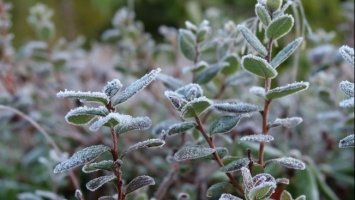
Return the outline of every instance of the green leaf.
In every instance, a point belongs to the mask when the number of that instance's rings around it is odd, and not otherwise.
[[[231,55],[228,55],[222,60],[227,64],[223,67],[222,72],[222,73],[226,75],[230,75],[234,73],[238,70],[239,66],[239,63],[237,55],[233,54],[229,54]]]
[[[227,148],[223,147],[217,147],[216,146],[215,151],[221,159],[222,158],[223,158],[229,154],[229,152]],[[199,159],[206,160],[213,160],[214,158],[215,157],[211,154],[209,155],[208,155],[204,157],[199,158]]]
[[[112,105],[115,106],[122,103],[126,101],[133,96],[142,90],[146,87],[152,82],[154,81],[162,69],[158,68],[150,71],[150,72],[139,79],[135,81],[125,88],[113,101]]]
[[[195,127],[196,127],[196,123],[191,121],[187,121],[189,122],[183,122],[176,124],[173,125],[169,127],[166,131],[166,135],[171,136],[176,134],[185,132]]]
[[[265,27],[266,27],[270,24],[271,20],[271,18],[266,8],[262,5],[258,3],[257,3],[255,7],[255,12],[258,18]]]
[[[241,170],[242,167],[246,167],[248,166],[250,162],[248,158],[242,158],[240,159],[236,159],[238,160],[233,161],[222,167],[221,168],[220,170],[224,172],[232,172]]]
[[[272,60],[270,63],[271,66],[276,69],[277,67],[293,54],[296,50],[301,44],[303,42],[303,38],[301,37],[298,38],[294,40],[294,41],[290,43],[280,51],[278,53]]]
[[[91,191],[95,191],[106,183],[111,181],[117,178],[116,177],[115,175],[109,175],[107,176],[101,176],[97,178],[91,180],[86,184],[86,188]]]
[[[110,147],[103,145],[96,145],[88,147],[87,147],[75,153],[68,159],[60,163],[55,166],[54,171],[55,174],[67,171],[71,169],[89,162],[93,160],[99,156],[103,153],[107,151],[110,151]]]
[[[180,29],[179,32],[178,40],[181,52],[186,58],[192,61],[195,59],[196,55],[195,46],[197,45],[196,42],[196,37],[191,31],[184,29]]]
[[[247,55],[243,57],[241,62],[244,69],[248,72],[263,78],[275,78],[278,74],[277,72],[266,60],[256,56],[252,55]]]
[[[352,135],[349,135],[346,137],[340,140],[339,144],[339,148],[345,148],[354,147],[354,134],[350,134]]]
[[[306,199],[316,200],[320,200],[319,192],[314,174],[310,168],[309,167],[304,170],[299,170],[295,171],[295,173],[294,177],[290,180],[292,184],[288,186],[289,190],[294,192],[292,193],[298,195],[304,194],[308,198]]]
[[[100,170],[104,170],[111,171],[113,169],[114,163],[112,160],[102,160],[104,161],[89,163],[84,165],[82,169],[83,172],[86,173],[90,173],[95,172]]]
[[[171,90],[175,90],[178,89],[178,88],[183,86],[185,84],[180,80],[175,78],[169,75],[163,74],[162,73],[158,75],[157,79],[161,81],[164,85],[167,88]]]
[[[207,189],[206,196],[211,199],[217,199],[224,193],[231,193],[235,192],[235,190],[233,186],[230,183],[226,182],[220,182],[215,184],[214,184]]]
[[[184,96],[176,92],[172,91],[165,91],[164,94],[169,100],[176,110],[181,111],[182,108],[187,104],[187,100],[184,97]]]
[[[212,80],[219,72],[225,65],[226,63],[219,64],[218,62],[218,64],[214,64],[204,70],[196,75],[194,82],[198,83],[199,84],[206,84]]]
[[[272,13],[280,9],[282,5],[283,0],[266,0],[266,6],[268,10]]]
[[[175,92],[183,96],[185,100],[190,101],[196,98],[198,98],[202,96],[203,94],[203,90],[200,85],[193,83],[189,83],[191,84],[188,84],[175,90]]]
[[[104,93],[100,92],[88,92],[74,91],[64,90],[66,91],[61,91],[57,93],[57,97],[60,98],[69,98],[78,99],[84,101],[100,103],[104,105],[107,105],[109,101],[109,97]]]
[[[259,107],[255,105],[247,103],[239,102],[227,102],[223,103],[214,103],[213,106],[216,110],[227,113],[232,114],[238,114],[238,115],[251,113],[260,111],[259,110]]]
[[[254,33],[249,30],[245,25],[238,25],[237,28],[242,34],[242,35],[244,38],[252,48],[256,51],[262,56],[266,56],[268,53],[267,49],[264,47],[260,40],[256,37]]]
[[[276,40],[282,37],[288,33],[292,28],[294,23],[294,19],[291,15],[285,14],[287,15],[283,15],[273,20],[267,28],[266,32],[266,36],[270,39]]]
[[[264,182],[257,186],[252,188],[249,192],[248,195],[249,198],[253,200],[259,200],[266,199],[271,196],[274,192],[276,188],[276,184],[272,182]]]
[[[130,182],[128,184],[126,187],[125,192],[126,195],[130,193],[143,187],[145,187],[151,185],[155,185],[155,182],[153,178],[149,176],[143,175],[144,176],[139,176],[135,178]]]
[[[266,163],[270,163],[270,162],[279,164],[283,166],[291,169],[302,170],[306,169],[306,167],[305,163],[300,160],[290,157],[281,157],[283,158],[272,159],[266,162]]]
[[[272,100],[278,98],[279,98],[293,94],[304,90],[308,89],[309,85],[309,83],[307,82],[296,82],[294,83],[272,89],[267,92],[266,97],[267,99]]]
[[[149,129],[152,123],[149,117],[133,117],[129,120],[125,121],[123,121],[115,127],[116,132],[117,134],[121,134],[125,133],[129,131],[136,130],[145,130]]]
[[[200,146],[184,146],[178,151],[174,154],[174,159],[179,162],[187,160],[197,159],[200,158],[213,154],[216,150],[211,148]]]
[[[241,116],[223,116],[217,119],[212,122],[209,128],[209,131],[210,135],[223,133],[227,133],[231,131],[239,122],[241,118]]]
[[[203,96],[195,99],[189,102],[181,108],[181,113],[183,117],[183,118],[187,118],[196,117],[198,116],[207,109],[209,108],[212,103],[210,100]]]
[[[285,190],[281,193],[280,200],[293,200],[293,197],[291,195],[288,191]]]
[[[67,122],[67,123],[75,125],[84,125],[91,121],[95,116],[106,116],[109,112],[105,107],[101,106],[96,108],[83,106],[84,107],[80,107],[73,109],[66,114],[65,118]]]
[[[252,177],[249,169],[245,167],[243,167],[239,170],[241,170],[241,174],[242,176],[245,189],[245,191],[250,191],[253,187],[254,186],[253,179]]]
[[[165,143],[165,141],[160,139],[150,139],[140,142],[137,143],[130,146],[129,147],[128,149],[123,152],[121,158],[128,154],[129,153],[136,150],[146,148],[158,148],[162,147]]]
[[[126,123],[132,120],[132,117],[129,115],[125,115],[117,113],[109,113],[109,114],[103,117],[98,118],[97,120],[92,123],[91,124],[89,128],[90,131],[96,131],[103,126],[114,127],[119,124],[122,123]]]

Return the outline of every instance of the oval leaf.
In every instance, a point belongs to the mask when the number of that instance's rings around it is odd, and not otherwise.
[[[290,157],[284,157],[280,158],[274,159],[267,161],[270,162],[276,163],[288,168],[293,169],[300,170],[304,170],[306,167],[305,163],[300,160]]]
[[[116,177],[115,175],[109,175],[107,176],[101,176],[97,178],[91,180],[86,184],[86,188],[91,191],[95,191],[106,183],[111,181],[117,178]]]
[[[122,103],[126,101],[133,96],[142,90],[152,82],[154,81],[160,72],[162,70],[159,68],[155,69],[154,69],[147,74],[132,83],[122,91],[122,92],[117,98],[113,100],[113,104],[111,105],[115,106]]]
[[[101,106],[96,108],[83,106],[84,107],[79,107],[71,110],[66,114],[65,118],[67,122],[67,123],[75,125],[84,125],[91,121],[95,116],[106,116],[109,112],[105,107]]]
[[[211,123],[209,130],[210,135],[224,133],[230,132],[239,122],[241,118],[241,116],[223,116],[219,118]]]
[[[229,154],[229,152],[227,148],[223,147],[217,147],[216,146],[215,151],[218,155],[220,158],[224,158],[225,156]],[[200,158],[203,160],[213,160],[214,158],[214,157],[211,153],[210,155],[203,157]]]
[[[162,73],[158,75],[157,79],[161,81],[164,85],[167,88],[171,90],[175,90],[178,89],[178,88],[183,86],[185,84],[180,80],[175,78],[169,75],[163,74]]]
[[[265,59],[252,55],[247,55],[243,57],[241,62],[244,69],[248,72],[263,78],[274,78],[276,77],[278,73],[277,72]]]
[[[78,99],[82,101],[94,102],[101,103],[105,105],[107,105],[109,101],[109,97],[104,93],[100,92],[88,92],[74,91],[64,90],[66,91],[61,91],[57,93],[57,97],[62,98],[71,98]]]
[[[143,175],[144,176],[139,176],[135,178],[130,182],[128,184],[126,187],[125,192],[126,195],[134,191],[143,187],[151,185],[155,185],[155,182],[153,178],[149,176]]]
[[[308,89],[309,85],[309,83],[307,82],[294,82],[296,83],[288,84],[288,85],[275,88],[268,91],[266,95],[266,98],[270,100],[283,97]]]
[[[249,30],[246,26],[242,25],[238,25],[237,28],[242,34],[242,35],[246,41],[247,41],[250,46],[262,56],[266,56],[268,52],[267,51],[267,50],[263,45],[260,40],[256,37],[254,33]]]
[[[279,17],[273,20],[267,28],[266,32],[266,36],[270,39],[276,40],[282,37],[288,33],[292,28],[294,23],[294,18],[290,15],[287,14]]]
[[[354,134],[352,134],[346,137],[341,140],[340,140],[339,144],[339,148],[345,148],[354,147]]]
[[[82,169],[83,172],[86,173],[90,173],[95,172],[100,170],[104,170],[111,171],[113,169],[114,163],[112,160],[103,160],[103,161],[91,163],[85,164]]]
[[[228,65],[226,63],[218,64],[220,63],[212,65],[211,66],[207,68],[203,71],[197,74],[197,76],[195,78],[194,82],[201,84],[206,84],[212,80],[224,66]]]
[[[288,191],[285,190],[281,193],[280,200],[293,200],[292,196],[291,195]]]
[[[270,142],[274,140],[274,137],[270,135],[260,134],[256,134],[254,135],[244,136],[240,138],[241,141],[254,142]]]
[[[257,186],[252,188],[249,192],[248,195],[249,199],[266,199],[271,196],[274,192],[276,188],[276,184],[272,182],[264,182]]]
[[[348,81],[342,81],[339,85],[340,89],[349,97],[354,97],[354,83],[352,83]]]
[[[221,168],[222,171],[225,172],[232,172],[237,171],[242,169],[240,168],[247,167],[249,165],[250,161],[248,158],[243,158],[241,159],[240,159],[233,161],[226,165]]]
[[[133,151],[144,148],[155,148],[162,147],[165,143],[165,141],[160,139],[151,139],[143,141],[130,146],[122,155],[121,157],[123,157],[127,154]]]
[[[187,103],[181,110],[182,117],[185,118],[197,117],[198,116],[207,109],[209,108],[212,103],[210,100],[203,96],[195,99]]]
[[[284,126],[282,127],[289,128],[293,128],[297,126],[298,125],[303,122],[303,119],[300,117],[291,117],[289,118],[284,118],[282,119],[278,118],[269,126],[271,127]]]
[[[230,183],[226,182],[220,182],[215,184],[214,184],[207,189],[206,196],[210,199],[216,199],[220,197],[223,193],[231,193],[235,191],[235,189]]]
[[[183,29],[180,29],[179,32],[178,40],[181,52],[186,58],[192,61],[195,59],[196,55],[195,47],[196,45],[196,37],[191,31]]]
[[[103,91],[107,96],[111,97],[115,95],[122,87],[122,85],[120,81],[118,80],[120,79],[115,79],[107,83],[105,87],[104,86]]]
[[[241,172],[243,180],[244,186],[246,191],[250,191],[253,187],[254,183],[253,185],[253,179],[252,177],[249,169],[245,167],[242,167],[241,170]]]
[[[226,75],[230,75],[234,73],[238,70],[239,64],[238,58],[237,55],[233,54],[229,55],[228,55],[222,60],[227,64],[223,67],[222,72],[222,73]]]
[[[183,122],[176,124],[173,125],[168,128],[166,132],[166,135],[171,136],[175,134],[182,133],[187,131],[195,127],[196,127],[196,123],[191,121],[187,122]]]
[[[185,100],[190,101],[196,98],[203,96],[203,91],[200,85],[193,83],[191,83],[179,88],[176,91],[174,91],[184,97]]]
[[[271,18],[268,11],[267,10],[264,6],[258,3],[257,3],[255,7],[255,12],[258,18],[265,27],[266,27],[270,24],[271,20]]]
[[[219,111],[220,111],[231,114],[246,114],[254,112],[258,112],[259,110],[258,106],[252,104],[240,102],[228,102],[224,103],[217,103],[213,104],[213,107]]]
[[[179,162],[187,160],[190,160],[200,158],[213,154],[216,150],[211,148],[200,146],[186,146],[184,147],[183,147],[178,151],[174,154],[174,159]]]
[[[103,153],[110,150],[110,147],[103,145],[95,145],[93,146],[87,147],[75,153],[68,159],[56,165],[54,169],[54,173],[59,173],[67,171],[73,168],[84,164],[89,162],[93,160]]]
[[[300,45],[302,43],[303,39],[301,36],[300,38],[298,38],[292,42],[290,43],[279,52],[278,53],[272,60],[270,63],[270,65],[274,68],[276,68],[288,58],[293,54]]]
[[[150,118],[148,117],[132,117],[130,120],[124,121],[119,124],[115,127],[116,133],[121,134],[125,133],[129,131],[136,130],[144,130],[149,129],[152,123]]]
[[[103,126],[115,127],[117,125],[121,123],[126,123],[132,120],[132,117],[129,115],[124,115],[117,113],[110,113],[104,117],[101,117],[99,118],[90,125],[89,130],[92,131],[96,131],[100,129]]]

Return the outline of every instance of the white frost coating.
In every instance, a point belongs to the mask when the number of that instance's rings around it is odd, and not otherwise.
[[[355,61],[353,60],[355,59],[354,54],[354,48],[352,48],[346,45],[343,45],[339,50],[339,51],[342,56],[346,61],[354,66]]]
[[[81,106],[83,107],[78,107],[70,110],[66,115],[65,118],[66,122],[70,124],[76,125],[78,124],[72,123],[69,119],[69,118],[74,116],[91,115],[104,116],[108,114],[109,112],[106,107],[102,106],[97,107],[93,107]],[[89,120],[88,122],[83,124],[84,125],[90,122]]]
[[[122,123],[116,126],[116,128],[115,128],[117,133],[120,134],[130,131],[135,130],[145,130],[149,128],[152,124],[152,122],[150,118],[148,117],[132,117],[132,119],[130,120],[124,121],[124,123]]]
[[[354,147],[354,134],[352,134],[340,140],[339,144],[339,148],[343,148]]]
[[[182,147],[179,151],[175,153],[174,158],[177,162],[188,160],[195,159],[203,157],[210,155],[215,152],[215,149],[210,148],[201,146],[184,146],[186,147]]]
[[[166,134],[170,136],[174,134],[181,133],[193,128],[196,127],[196,123],[191,121],[186,121],[188,122],[183,122],[176,124],[174,124],[170,126],[169,127],[166,131]]]
[[[252,189],[253,187],[253,180],[250,172],[248,168],[244,167],[241,168],[241,172],[243,180],[243,181],[245,188],[246,191],[248,191]]]
[[[348,81],[342,81],[339,85],[340,89],[349,97],[354,97],[354,83],[352,83]]]
[[[104,117],[102,117],[98,118],[95,122],[93,122],[89,128],[90,131],[96,131],[107,123],[113,120],[115,121],[116,125],[121,123],[126,124],[127,124],[132,120],[132,116],[128,115],[125,115],[117,113],[110,113]]]
[[[82,167],[82,171],[85,173],[90,173],[95,172],[101,170],[109,170],[113,168],[114,162],[111,160],[103,160],[99,162],[95,162],[86,164]]]
[[[193,109],[196,114],[197,115],[198,115],[205,111],[209,108],[212,103],[212,101],[207,98],[208,97],[203,96],[202,97],[196,98],[190,101],[185,105],[181,108],[181,113],[182,117],[187,118],[193,116],[189,116],[191,109]],[[201,108],[202,103],[204,104]],[[205,105],[208,104],[207,106]]]
[[[291,117],[289,118],[281,118],[283,119],[278,118],[273,122],[271,126],[282,126],[287,128],[291,128],[295,127],[304,121],[303,120],[301,117]]]
[[[126,195],[140,188],[151,185],[155,185],[155,182],[153,178],[149,176],[143,175],[144,176],[139,176],[135,178],[129,183],[128,184],[125,190],[125,193]]]
[[[241,168],[246,167],[249,165],[250,161],[248,158],[243,158],[239,159],[228,164],[221,168],[222,171],[226,172],[230,172],[237,171],[241,170]]]
[[[354,97],[347,99],[340,102],[339,105],[341,107],[345,108],[349,108],[354,107]]]
[[[242,66],[247,72],[264,78],[266,77],[271,78],[275,78],[278,74],[278,72],[264,59],[260,57],[250,54],[249,55],[243,56],[241,61],[242,65]],[[247,63],[245,63],[247,59],[253,62],[253,64],[252,66],[248,65],[244,65]]]
[[[116,177],[116,176],[112,174],[113,175],[101,176],[99,177],[91,180],[86,184],[86,188],[91,191],[95,191],[99,188],[106,183],[111,181],[117,178]]]
[[[257,86],[254,86],[250,88],[249,91],[250,93],[263,98],[265,97],[265,89],[261,87]]]
[[[302,82],[296,82],[282,86],[271,89],[268,93],[267,91],[266,97],[270,99],[282,97],[287,95],[294,94],[301,91],[308,89],[309,85],[309,82],[305,82],[301,81]]]
[[[182,95],[179,94],[175,92],[171,91],[165,91],[164,94],[170,101],[177,110],[180,110],[187,102]]]
[[[281,158],[273,159],[267,162],[274,162],[284,166],[288,168],[299,170],[304,170],[306,167],[305,163],[300,160],[290,157],[283,157]]]
[[[160,72],[162,70],[159,68],[153,70],[139,79],[130,84],[129,86],[125,88],[119,96],[115,99],[113,104],[114,106],[116,105],[124,102],[140,91],[144,89],[147,86],[153,81],[154,81]]]
[[[300,45],[302,43],[303,39],[304,38],[300,37],[298,38],[289,44],[285,47],[274,57],[270,63],[272,67],[276,68],[282,63],[290,56],[291,56]]]
[[[196,98],[198,98],[202,96],[203,95],[203,91],[200,85],[194,83],[190,83],[190,84],[184,86],[176,90],[175,92],[183,96],[188,101],[190,101]]]
[[[110,147],[103,145],[95,145],[93,146],[87,147],[75,153],[68,159],[60,163],[55,166],[54,171],[55,174],[59,173],[64,172],[70,169],[84,164],[93,160],[103,153],[110,150]]]
[[[85,92],[79,91],[74,91],[65,89],[64,91],[61,91],[57,93],[57,97],[60,98],[73,98],[82,100],[87,101],[100,102],[106,105],[109,101],[109,97],[104,93],[100,92],[93,92],[89,91]]]
[[[144,148],[158,148],[162,147],[165,143],[165,141],[160,139],[147,139],[149,140],[142,141],[130,146],[123,154],[126,154],[133,151]]]
[[[219,200],[243,200],[239,198],[230,194],[223,193],[220,197]]]
[[[249,191],[248,196],[251,199],[266,199],[272,195],[275,191],[276,187],[276,183],[272,182],[264,182],[254,187]]]
[[[263,56],[266,56],[267,54],[267,50],[260,41],[255,35],[255,34],[250,31],[245,25],[238,25],[237,28],[242,34],[244,38],[253,49]]]
[[[254,135],[244,136],[240,138],[240,141],[255,142],[270,142],[274,140],[274,137],[270,135],[258,134]]]
[[[278,178],[274,181],[276,181],[276,183],[280,183],[285,185],[289,185],[290,180],[287,178]]]
[[[225,102],[227,103],[217,103],[213,104],[214,108],[218,110],[219,111],[235,114],[244,114],[254,112],[260,111],[259,110],[258,106],[252,104],[240,102],[241,103],[234,102],[236,103],[231,103]]]
[[[241,116],[237,116],[223,116],[216,120],[212,122],[209,129],[209,133],[212,135],[213,134],[217,134],[230,132],[239,122],[241,118]]]
[[[111,97],[115,95],[122,87],[122,84],[119,79],[113,79],[112,81],[108,82],[104,88],[103,87],[103,91],[107,96]]]

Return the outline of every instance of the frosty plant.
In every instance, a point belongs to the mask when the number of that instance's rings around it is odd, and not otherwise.
[[[118,146],[119,139],[123,134],[133,130],[145,130],[151,126],[151,120],[147,117],[135,117],[119,113],[118,110],[120,104],[128,100],[155,80],[160,71],[159,67],[134,82],[123,89],[121,82],[117,79],[107,83],[102,92],[90,92],[62,91],[57,94],[58,97],[78,99],[85,102],[92,102],[102,105],[97,107],[90,107],[84,106],[73,109],[66,114],[65,119],[69,124],[78,125],[89,125],[90,131],[97,131],[103,126],[107,127],[111,130],[112,142],[112,147],[104,145],[96,145],[84,148],[76,152],[68,159],[56,165],[54,169],[54,173],[60,173],[65,172],[73,168],[83,165],[82,170],[85,174],[101,170],[107,171],[107,175],[96,178],[90,181],[86,185],[87,189],[91,191],[95,191],[107,182],[115,182],[119,200],[124,200],[128,194],[142,187],[156,184],[154,179],[148,176],[139,176],[130,181],[125,187],[121,168],[124,163],[124,159],[126,155],[135,150],[146,148],[161,147],[165,142],[159,139],[151,139],[132,145],[124,150]],[[103,160],[97,161],[101,154],[109,151],[113,157],[109,160]],[[76,196],[81,196],[79,191]]]
[[[340,102],[339,105],[344,108],[349,108],[353,109],[354,107],[354,83],[347,81],[343,81],[338,85],[341,90],[348,98]],[[349,47],[350,46],[342,46],[339,51],[345,60],[354,67],[354,49]],[[339,143],[339,147],[341,148],[345,148],[354,147],[354,134],[352,134],[342,139]]]

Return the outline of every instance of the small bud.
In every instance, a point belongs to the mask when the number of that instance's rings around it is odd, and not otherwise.
[[[280,9],[282,4],[282,0],[267,0],[266,2],[266,6],[268,10],[272,13]]]

